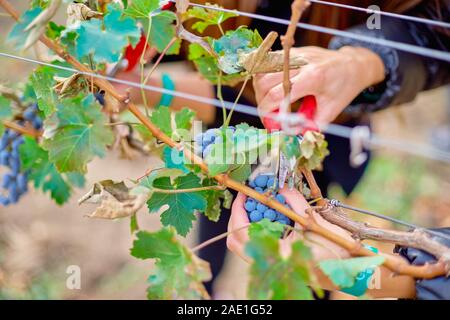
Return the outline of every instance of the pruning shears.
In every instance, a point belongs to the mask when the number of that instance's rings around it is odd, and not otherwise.
[[[311,95],[305,97],[301,100],[300,105],[296,113],[303,116],[305,120],[305,125],[302,126],[301,136],[302,135],[309,131],[319,131],[318,125],[314,122],[314,118],[317,108],[316,98]],[[286,181],[287,179],[290,190],[294,187],[294,179],[296,160],[295,158],[288,158],[281,149],[279,152],[279,159],[277,167],[278,179],[280,188],[284,187]],[[275,112],[263,118],[263,125],[271,132],[282,130],[282,124],[277,121],[274,116],[275,115],[280,113],[280,109],[276,109]],[[302,137],[297,136],[297,138],[301,141]]]

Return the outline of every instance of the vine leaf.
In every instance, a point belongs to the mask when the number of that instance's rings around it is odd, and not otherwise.
[[[239,63],[239,54],[248,53],[254,50],[260,46],[263,40],[257,31],[252,31],[244,27],[228,32],[218,40],[213,40],[213,47],[215,52],[219,54],[219,68],[224,72],[228,74],[240,73],[245,70]]]
[[[137,26],[135,20],[129,17],[122,18],[122,13],[118,6],[109,4],[108,11],[103,20],[93,19],[75,24],[63,32],[64,43],[69,44],[73,42],[73,33],[78,34],[75,38],[75,53],[78,58],[86,57],[91,55],[95,63],[112,63],[117,62],[124,48],[129,44],[136,45],[141,37],[141,32]]]
[[[172,39],[176,36],[176,32],[174,23],[177,18],[174,12],[168,11],[162,11],[162,12],[152,17],[151,20],[152,25],[151,27],[150,38],[149,40],[152,46],[156,48],[158,52],[162,52],[169,44]],[[177,39],[173,45],[167,50],[166,54],[170,55],[179,53],[181,45],[181,40]]]
[[[165,107],[161,107],[152,112],[150,116],[151,121],[157,126],[159,127],[159,128],[162,132],[170,137],[172,137],[172,132],[171,117],[171,113],[169,108]]]
[[[131,251],[131,255],[140,259],[156,259],[156,270],[148,279],[149,285],[147,298],[152,300],[195,299],[208,299],[209,296],[202,283],[211,279],[211,272],[208,263],[195,256],[192,252],[177,240],[175,229],[171,228],[164,228],[157,232],[151,233],[145,231],[141,231],[136,234],[137,238],[134,242]]]
[[[53,78],[53,73],[49,71],[48,67],[41,68],[36,69],[31,75],[30,80],[31,84],[33,87],[37,100],[39,109],[43,112],[45,117],[47,117],[55,111],[57,102],[57,98],[53,89],[54,84],[55,86],[55,81]]]
[[[199,191],[199,192],[170,193],[170,190],[182,190],[202,187],[200,180],[195,174],[191,173],[186,175],[177,177],[173,183],[169,177],[164,177],[154,180],[153,185],[154,188],[162,189],[168,191],[168,193],[154,192],[149,200],[148,199],[147,205],[150,212],[154,212],[159,210],[166,205],[170,206],[161,215],[161,221],[164,226],[174,226],[179,234],[185,237],[192,227],[192,221],[196,220],[194,214],[196,210],[203,212],[206,208],[207,204],[204,193]]]
[[[205,197],[207,202],[207,206],[204,213],[207,218],[215,223],[219,220],[221,213],[221,206],[223,203],[223,208],[230,209],[232,204],[233,196],[229,190],[211,190],[213,189],[204,191]],[[214,179],[208,178],[203,180],[202,184],[204,187],[217,186],[217,184]]]
[[[195,22],[192,26],[193,29],[201,33],[203,33],[207,27],[214,25],[219,25],[229,19],[237,16],[237,14],[229,12],[224,12],[216,10],[206,9],[198,7],[193,7],[187,11],[184,15],[184,19],[190,19],[194,18],[200,20]],[[219,5],[215,5],[207,4],[213,7],[219,8]]]
[[[353,286],[356,278],[358,274],[364,271],[369,268],[373,268],[379,266],[384,262],[385,258],[381,256],[376,256],[374,257],[360,257],[342,260],[329,260],[321,261],[319,264],[320,269],[331,279],[334,284],[341,288],[347,288]]]
[[[300,145],[300,152],[299,165],[308,169],[312,170],[319,169],[321,166],[324,158],[329,155],[328,144],[323,134],[318,132],[312,131],[307,131],[303,137],[303,139]]]
[[[10,118],[13,115],[11,105],[11,101],[5,97],[0,95],[0,135],[2,135],[4,130],[3,120]]]
[[[16,50],[20,50],[24,49],[28,38],[31,34],[32,30],[25,31],[29,24],[42,12],[42,8],[38,7],[30,9],[24,12],[17,23],[15,24],[13,28],[8,35],[7,40],[14,44]]]
[[[160,128],[160,130],[170,137],[175,138],[190,138],[189,130],[191,127],[195,114],[194,112],[186,108],[179,111],[173,114],[168,107],[161,107],[152,112],[150,116],[151,121]],[[172,121],[172,115],[174,115],[174,121]],[[179,137],[175,137],[176,134]]]
[[[49,152],[49,158],[56,166],[60,172],[76,172],[85,173],[87,170],[87,163],[92,160],[94,156],[103,157],[106,151],[106,146],[112,143],[114,138],[111,129],[106,126],[107,122],[107,118],[101,111],[101,107],[95,102],[94,97],[90,95],[84,98],[81,95],[76,97],[62,100],[59,104],[57,110],[50,119],[54,126],[51,137],[47,138],[44,142],[44,146]],[[50,121],[45,121],[47,126]]]
[[[184,164],[184,155],[183,151],[180,151],[175,148],[171,148],[167,146],[165,146],[163,150],[163,159],[165,163],[166,168],[174,169],[178,169],[186,173],[190,172],[189,171]]]
[[[134,188],[128,188],[124,182],[115,182],[111,180],[105,180],[96,183],[88,193],[79,200],[79,205],[86,203],[99,205],[89,217],[89,218],[110,219],[114,219],[128,217],[135,215],[139,209],[143,207],[149,196],[150,190],[144,187],[138,186]]]
[[[158,9],[160,5],[160,1],[158,0],[133,0],[131,4],[124,10],[124,14],[134,18],[149,18],[154,11]]]
[[[24,137],[24,142],[20,147],[20,156],[23,168],[29,172],[28,174],[29,180],[34,182],[34,188],[40,188],[45,192],[49,191],[52,198],[57,204],[61,205],[68,201],[71,195],[72,191],[71,185],[82,187],[84,184],[84,177],[78,174],[63,175],[58,172],[54,164],[49,161],[48,152],[40,147],[36,141],[30,137]]]
[[[251,266],[248,293],[250,299],[268,299],[281,300],[304,299],[311,300],[313,297],[310,289],[307,285],[311,282],[308,262],[312,257],[309,248],[299,241],[292,244],[292,254],[287,258],[280,257],[279,248],[279,240],[284,228],[280,223],[273,223],[266,219],[258,223],[252,223],[249,229],[250,240],[246,246],[246,253],[253,261]]]

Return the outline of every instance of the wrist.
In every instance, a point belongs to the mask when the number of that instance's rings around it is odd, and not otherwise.
[[[357,76],[362,78],[361,84],[366,88],[384,81],[386,73],[384,64],[380,56],[371,50],[366,48],[360,47],[345,46],[341,48],[340,47],[339,51],[348,55],[351,57],[352,63],[355,67],[357,71]]]

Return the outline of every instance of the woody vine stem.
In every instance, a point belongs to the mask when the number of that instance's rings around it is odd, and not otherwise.
[[[259,201],[264,204],[280,212],[302,226],[304,230],[318,234],[342,247],[347,250],[354,256],[375,256],[378,255],[365,248],[357,241],[348,240],[335,233],[331,232],[317,223],[310,217],[302,217],[275,200],[268,197],[230,178],[225,174],[220,174],[212,177],[221,185],[242,193]],[[93,82],[100,88],[109,94],[136,116],[141,123],[151,132],[154,137],[169,146],[183,151],[185,157],[194,164],[199,166],[204,173],[208,175],[208,168],[201,158],[194,153],[173,140],[161,131],[149,118],[144,115],[136,105],[132,102],[128,96],[120,94],[109,81],[94,76]],[[389,255],[383,255],[385,258],[383,265],[392,271],[397,274],[412,276],[418,278],[432,278],[446,274],[446,264],[441,261],[435,263],[422,266],[413,266],[405,262],[401,262],[393,256]],[[44,35],[42,35],[39,40],[50,49],[78,70],[85,73],[95,74],[95,72],[66,52],[61,46]],[[18,21],[20,16],[19,13],[9,1],[5,0],[0,0],[0,4],[11,17]],[[300,19],[304,1],[295,1],[293,8],[293,21],[297,21]],[[305,175],[312,189],[316,190],[317,186],[314,181],[311,175]],[[284,42],[288,44],[290,50],[289,42],[285,41],[294,36],[291,27],[284,38]],[[181,25],[181,21],[178,30],[184,34],[179,34],[179,38],[187,38],[185,29]],[[289,68],[289,59],[285,60],[285,70]]]

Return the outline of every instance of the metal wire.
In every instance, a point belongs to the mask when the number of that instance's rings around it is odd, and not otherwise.
[[[373,37],[346,31],[339,30],[331,28],[313,25],[306,23],[298,23],[297,26],[304,29],[332,35],[356,40],[383,46],[415,54],[448,62],[450,62],[450,53],[434,49],[431,49],[409,44],[394,41],[381,38],[375,38]],[[286,19],[271,17],[253,13],[245,12],[207,5],[190,3],[191,6],[217,11],[232,13],[251,18],[264,21],[285,25],[289,25],[290,21]],[[172,2],[177,2],[174,0],[168,0]]]
[[[333,206],[339,207],[367,215],[373,216],[377,218],[389,221],[398,224],[405,226],[413,230],[423,230],[428,233],[438,237],[443,238],[450,241],[450,236],[441,233],[436,231],[425,228],[420,227],[414,224],[402,221],[389,216],[358,208],[344,204],[338,200],[333,199],[328,202]]]
[[[255,107],[242,104],[237,104],[227,101],[221,101],[217,99],[203,97],[187,93],[134,82],[118,79],[111,77],[94,73],[83,72],[73,68],[56,65],[40,61],[33,59],[0,52],[0,56],[8,58],[27,62],[50,67],[95,78],[102,79],[140,89],[156,92],[207,104],[220,108],[224,107],[229,110],[233,109],[237,112],[257,117],[264,116],[275,118],[277,117],[272,113],[259,113]],[[403,140],[388,139],[372,134],[370,138],[367,142],[367,147],[386,147],[407,153],[442,162],[450,163],[450,153],[435,148],[427,145],[411,143]],[[349,139],[351,138],[352,128],[347,127],[335,124],[319,125],[322,132]],[[305,121],[303,117],[297,113],[293,113],[288,116],[296,120],[300,123]]]
[[[352,10],[364,12],[368,14],[378,14],[382,16],[386,16],[409,21],[435,26],[446,28],[450,28],[450,23],[442,21],[438,21],[425,18],[418,17],[389,12],[380,10],[376,10],[365,8],[344,4],[331,2],[327,1],[317,0],[308,0],[309,2],[319,4],[337,7]]]

